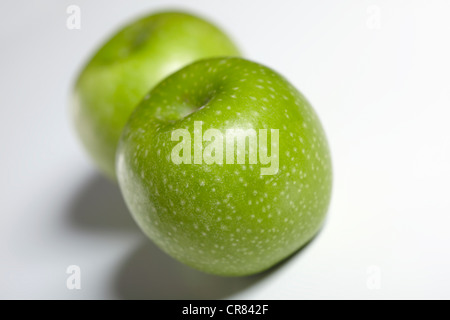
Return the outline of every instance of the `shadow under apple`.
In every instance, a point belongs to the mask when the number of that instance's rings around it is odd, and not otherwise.
[[[269,272],[264,272],[257,275],[245,277],[223,277],[207,274],[196,270],[184,265],[167,255],[158,248],[151,241],[146,240],[125,260],[117,275],[116,280],[115,289],[120,299],[223,299],[235,293],[239,292],[261,280]]]
[[[90,229],[102,231],[134,232],[139,233],[140,231],[129,213],[119,189],[118,185],[97,173],[95,173],[88,178],[81,186],[68,206],[68,220],[71,225],[78,228]]]
[[[116,276],[115,291],[120,299],[178,299],[182,300],[197,299],[225,299],[234,294],[239,293],[276,273],[292,261],[297,259],[304,254],[317,237],[317,233],[309,242],[284,260],[264,272],[255,275],[243,277],[223,277],[204,273],[191,268],[168,256],[149,240],[145,239],[140,246],[125,259]]]

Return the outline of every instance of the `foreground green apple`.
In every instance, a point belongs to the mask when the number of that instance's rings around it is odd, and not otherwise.
[[[154,88],[136,109],[125,127],[119,144],[117,156],[117,173],[120,187],[132,215],[144,232],[163,250],[181,262],[208,273],[230,276],[248,275],[265,270],[295,252],[317,233],[325,217],[331,195],[332,173],[330,155],[326,138],[318,118],[307,100],[287,80],[267,67],[239,58],[216,58],[199,61],[184,68],[167,78]]]
[[[188,14],[177,12],[164,12],[146,17],[125,27],[110,39],[94,56],[81,73],[76,83],[73,102],[74,116],[77,130],[84,145],[101,170],[111,178],[115,179],[115,153],[120,134],[130,114],[148,90],[165,77],[185,65],[201,58],[217,56],[238,55],[238,51],[230,39],[220,30],[208,22]]]

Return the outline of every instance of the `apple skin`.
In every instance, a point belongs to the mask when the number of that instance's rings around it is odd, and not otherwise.
[[[115,157],[117,144],[122,130],[130,114],[148,90],[168,75],[191,62],[204,58],[218,56],[238,56],[239,51],[227,35],[209,22],[189,14],[180,12],[161,12],[141,19],[126,26],[118,32],[101,47],[81,72],[75,86],[72,102],[72,109],[76,129],[84,146],[103,173],[115,180]]]
[[[305,97],[278,73],[262,65],[239,58],[214,58],[196,62],[171,75],[154,88],[135,110],[125,127],[119,144],[116,163],[119,185],[133,217],[144,233],[169,255],[188,265],[204,272],[225,276],[242,276],[257,273],[269,268],[292,254],[308,242],[320,229],[329,205],[332,183],[332,170],[330,153],[326,137],[318,117]],[[188,129],[193,138],[194,121],[203,121],[203,132],[209,128],[224,130],[230,128],[279,129],[279,171],[273,175],[261,175],[260,169],[268,165],[254,164],[173,164],[171,156],[172,149],[178,142],[171,141],[171,131],[180,128]]]

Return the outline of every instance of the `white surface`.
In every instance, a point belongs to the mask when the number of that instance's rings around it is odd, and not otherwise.
[[[3,0],[0,4],[0,147],[0,298],[116,299],[121,298],[235,298],[264,299],[359,298],[450,298],[450,234],[447,229],[450,224],[450,42],[450,1],[210,1],[178,1],[182,7],[209,17],[234,37],[248,58],[264,63],[283,74],[308,97],[321,117],[332,147],[335,177],[333,200],[325,227],[311,245],[272,271],[256,277],[230,280],[202,274],[178,263],[160,252],[138,231],[128,214],[117,188],[100,177],[77,141],[69,119],[67,101],[73,79],[84,61],[107,36],[123,23],[156,8],[179,7],[176,1],[121,1]],[[68,30],[66,9],[71,3],[81,7],[81,30]],[[81,268],[81,290],[68,290],[66,268],[73,263]],[[379,8],[380,30],[374,16]]]

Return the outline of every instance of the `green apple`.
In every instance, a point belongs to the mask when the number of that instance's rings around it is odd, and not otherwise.
[[[235,56],[239,54],[235,45],[220,29],[203,19],[182,12],[161,12],[141,19],[124,27],[102,46],[81,72],[75,86],[73,104],[73,113],[77,130],[83,144],[98,166],[108,176],[115,179],[115,153],[120,134],[130,114],[148,90],[168,75],[191,62],[204,58],[218,56]]]
[[[318,117],[305,97],[278,73],[262,65],[236,57],[207,59],[196,62],[171,75],[155,87],[139,105],[127,123],[121,136],[116,160],[119,185],[129,208],[138,225],[162,250],[183,263],[208,273],[229,276],[249,275],[265,270],[289,256],[309,241],[318,231],[324,220],[330,200],[332,181],[332,167],[327,139]]]

